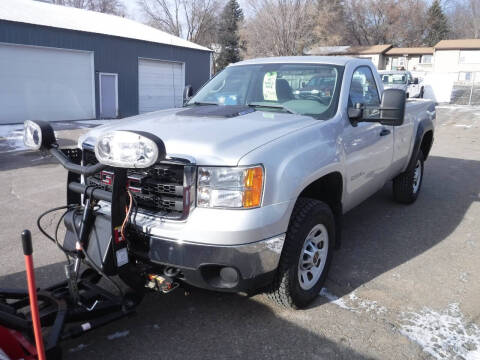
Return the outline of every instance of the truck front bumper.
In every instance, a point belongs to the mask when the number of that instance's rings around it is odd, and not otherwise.
[[[263,287],[272,281],[278,266],[286,234],[281,234],[267,239],[247,244],[227,246],[217,245],[210,245],[188,242],[174,241],[153,236],[149,240],[150,245],[148,257],[152,262],[177,268],[181,271],[181,280],[188,284],[206,289],[235,292],[253,290]]]

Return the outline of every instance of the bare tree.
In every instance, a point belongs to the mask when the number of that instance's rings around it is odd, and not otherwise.
[[[447,12],[450,21],[451,35],[457,38],[480,38],[480,0],[467,0],[459,1],[457,0],[452,8],[446,10],[452,10]]]
[[[346,0],[344,9],[345,23],[345,37],[348,44],[361,45],[385,44],[389,43],[398,46],[419,46],[423,44],[426,29],[425,18],[427,7],[425,0]]]
[[[216,41],[217,18],[216,17],[219,6],[218,0],[138,0],[141,8],[149,24],[162,30],[202,45],[209,46]]]
[[[313,30],[315,26],[315,1],[311,0],[250,0],[249,4],[251,17],[246,21],[245,25],[241,31],[242,38],[246,41],[247,47],[246,57],[302,55],[305,47],[310,46],[314,41],[314,37]]]
[[[344,45],[346,33],[345,20],[344,1],[340,0],[317,0],[316,9],[316,23],[314,29],[314,33],[317,45],[324,46]]]
[[[122,0],[52,0],[52,2],[56,4],[68,6],[90,10],[99,12],[112,14],[121,16],[125,16],[126,12],[125,7],[121,1]]]

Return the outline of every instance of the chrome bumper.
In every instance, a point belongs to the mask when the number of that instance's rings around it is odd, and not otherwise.
[[[150,239],[149,260],[155,263],[172,266],[180,269],[184,275],[184,281],[198,287],[220,290],[238,291],[251,289],[264,285],[263,282],[269,282],[270,277],[265,275],[271,274],[272,278],[278,266],[285,238],[285,233],[260,241],[247,244],[231,246],[207,245],[203,244],[168,240],[152,236]],[[219,271],[224,267],[234,268],[238,273],[238,280],[230,283],[221,281]]]

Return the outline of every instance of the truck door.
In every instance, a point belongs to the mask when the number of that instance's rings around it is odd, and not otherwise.
[[[347,195],[344,200],[345,211],[355,206],[381,188],[388,179],[389,169],[392,163],[393,151],[393,127],[375,123],[359,122],[355,126],[345,114],[345,125],[343,137],[343,141],[345,156],[346,189]],[[348,107],[353,107],[357,102],[367,106],[380,106],[380,100],[378,87],[370,67],[366,66],[360,66],[354,71],[351,81],[349,92]]]

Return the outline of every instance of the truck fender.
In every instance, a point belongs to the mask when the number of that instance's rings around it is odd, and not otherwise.
[[[420,150],[421,145],[425,134],[429,131],[433,131],[434,128],[432,120],[429,118],[424,118],[419,122],[415,136],[414,143],[411,155],[409,162],[405,171],[409,171],[413,169],[415,165],[415,161]]]

